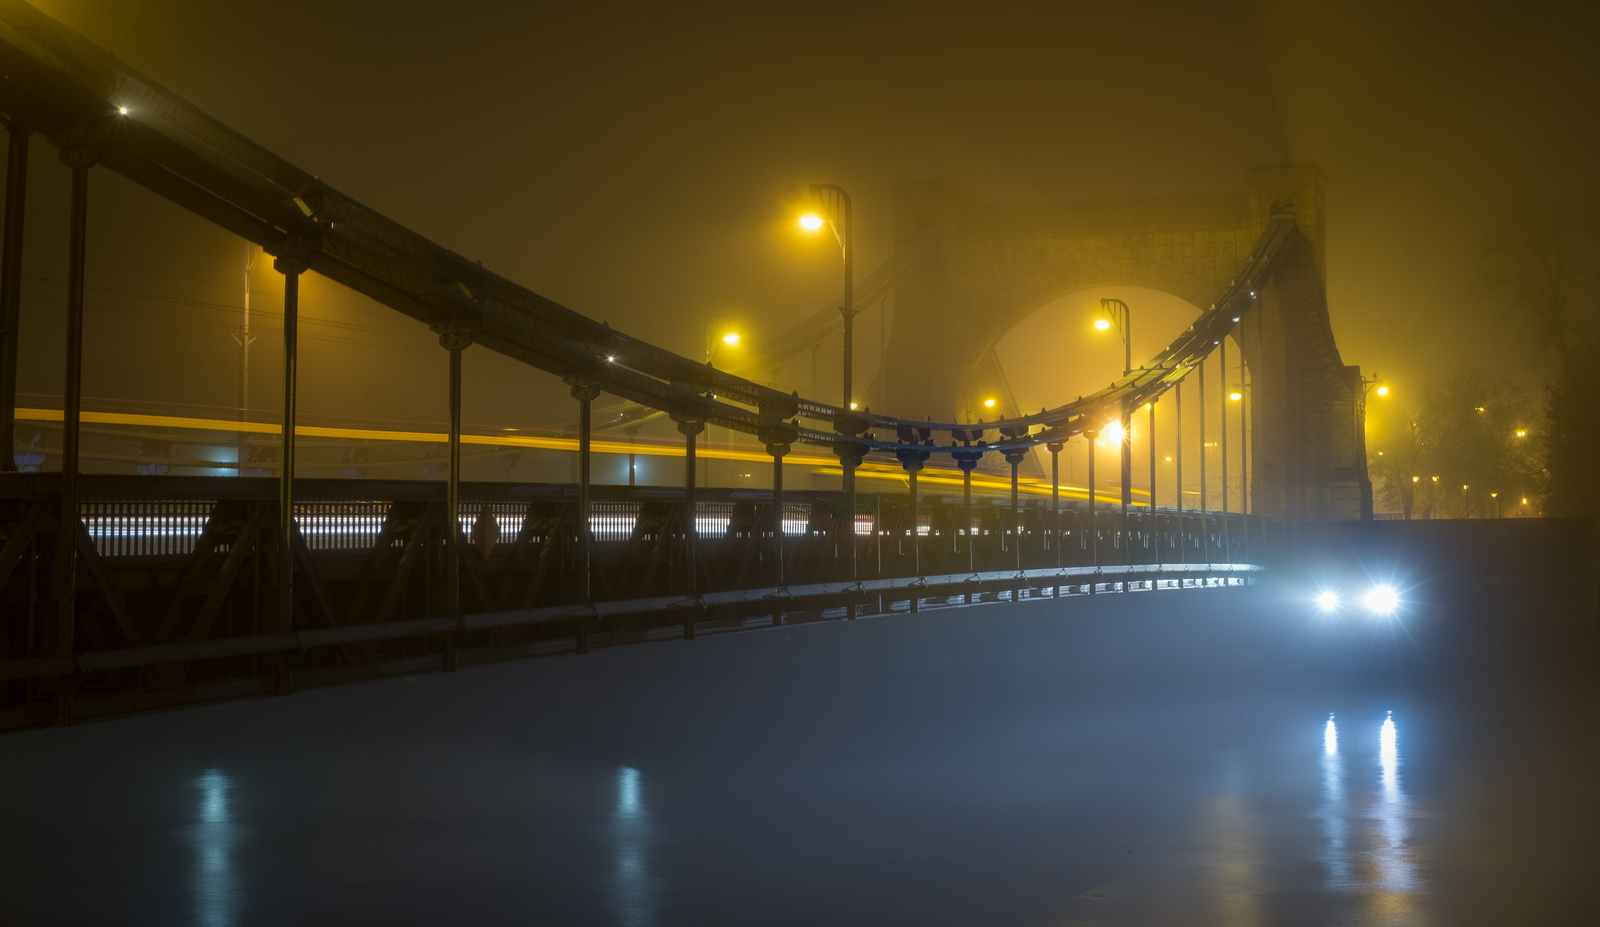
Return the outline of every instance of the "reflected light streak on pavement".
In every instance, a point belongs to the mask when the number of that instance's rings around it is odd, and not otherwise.
[[[641,798],[641,775],[638,769],[620,766],[617,771],[617,802],[611,825],[612,848],[615,860],[611,892],[617,923],[631,927],[643,927],[653,921],[652,879],[648,869],[649,826]]]
[[[203,927],[230,927],[237,922],[238,880],[234,870],[233,852],[241,837],[240,829],[231,820],[228,792],[232,785],[228,776],[219,769],[209,769],[191,784],[201,792],[196,824],[190,833],[196,853],[193,883],[195,922]]]

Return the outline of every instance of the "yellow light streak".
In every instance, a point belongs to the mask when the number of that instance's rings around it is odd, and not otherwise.
[[[278,435],[281,429],[274,424],[158,415],[84,411],[80,420],[86,424],[119,425]],[[448,442],[448,434],[441,433],[296,425],[295,434],[302,437],[436,443]],[[486,435],[462,434],[463,445],[475,445],[577,451],[577,438],[544,437],[519,435]],[[646,456],[683,457],[683,447],[676,445],[595,440],[590,444],[595,453],[636,454]],[[772,457],[764,452],[698,447],[697,456],[728,460],[770,462]],[[20,420],[60,422],[64,418],[61,410],[18,408],[15,416]],[[786,463],[802,465],[826,464],[837,460],[833,457],[790,454],[785,457]]]
[[[278,424],[145,414],[87,411],[80,414],[83,424],[134,426],[274,435],[281,433]],[[448,435],[443,433],[301,425],[294,430],[298,437],[434,443],[448,442]],[[577,438],[462,434],[463,445],[528,448],[576,452]],[[592,440],[592,452],[683,458],[684,450],[680,444],[653,443],[642,439],[635,442]],[[697,457],[770,464],[772,457],[763,451],[697,446]],[[841,474],[836,457],[789,453],[784,459],[786,464],[813,467],[815,473]],[[870,479],[905,481],[905,471],[897,464],[864,461],[857,470],[858,476]],[[960,486],[964,483],[958,469],[927,466],[919,474],[919,483]],[[18,420],[60,422],[63,418],[62,410],[18,408],[15,415]],[[976,489],[1009,492],[1010,480],[974,474],[971,482]],[[1019,477],[1019,492],[1047,496],[1051,489],[1047,479]],[[1088,499],[1088,488],[1061,484],[1060,494],[1074,499]],[[1121,496],[1103,490],[1096,493],[1098,501],[1118,502]],[[1130,491],[1136,496],[1147,496],[1149,491],[1135,488]]]

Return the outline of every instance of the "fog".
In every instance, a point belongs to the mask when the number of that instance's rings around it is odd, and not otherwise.
[[[759,334],[780,332],[837,295],[837,252],[827,238],[795,235],[793,216],[809,182],[840,183],[855,196],[862,277],[892,252],[891,204],[896,181],[938,175],[966,180],[984,202],[1243,191],[1249,166],[1286,160],[1318,163],[1328,175],[1327,267],[1332,322],[1344,359],[1395,384],[1398,399],[1462,360],[1484,365],[1535,390],[1543,379],[1480,293],[1474,266],[1501,210],[1528,197],[1587,198],[1594,190],[1598,66],[1582,44],[1594,24],[1563,6],[1505,8],[1359,3],[1308,9],[1299,4],[899,5],[592,7],[490,3],[131,3],[83,0],[39,5],[157,81],[345,192],[452,249],[579,311],[689,356],[699,355],[708,319],[733,315]],[[237,319],[243,256],[239,242],[102,170],[92,192],[86,392],[96,399],[237,406]],[[445,356],[422,326],[321,280],[308,281],[301,407],[313,419],[442,421]],[[34,139],[21,392],[58,395],[65,226],[67,171]],[[550,377],[479,349],[466,353],[468,424],[534,427],[566,422],[565,393]],[[277,409],[277,277],[261,264],[252,283],[262,338],[253,358],[252,405]],[[810,370],[797,360],[776,376],[783,387],[807,391]],[[857,382],[871,381],[877,357],[863,351]]]

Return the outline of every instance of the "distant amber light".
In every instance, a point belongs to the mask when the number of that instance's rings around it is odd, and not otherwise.
[[[995,399],[989,399],[984,401],[984,406],[987,408],[991,408],[995,406]]]
[[[731,346],[739,344],[740,336],[736,333],[729,333],[723,336],[722,341],[726,344]]]
[[[1102,331],[1109,329],[1111,326],[1111,322],[1107,319],[1101,318],[1103,319],[1097,319],[1094,324],[1095,328]]]
[[[1526,430],[1519,429],[1514,433],[1518,437],[1524,437],[1528,434]]]
[[[823,219],[819,216],[808,214],[800,218],[800,223],[802,227],[808,230],[818,230],[823,224]]]
[[[852,410],[858,409],[858,404],[855,402],[851,402],[848,407]]]
[[[1238,392],[1232,392],[1229,396],[1230,400],[1235,401],[1239,401],[1242,397],[1242,393]]]
[[[1387,396],[1389,392],[1389,388],[1386,386],[1379,386],[1376,391],[1377,395],[1382,396]]]
[[[1112,421],[1105,428],[1103,434],[1108,442],[1119,444],[1125,440],[1126,434],[1123,427],[1120,422]]]

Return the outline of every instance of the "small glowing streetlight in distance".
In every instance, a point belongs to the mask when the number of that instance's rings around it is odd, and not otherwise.
[[[987,408],[993,408],[995,405],[995,399],[988,399],[984,401],[984,406]]]
[[[1526,429],[1519,429],[1515,431],[1515,436],[1519,438],[1526,437],[1527,433]]]
[[[1097,329],[1103,331],[1108,330],[1111,326],[1110,320],[1103,318],[1095,320],[1094,327]]]
[[[815,231],[823,226],[823,219],[816,215],[812,214],[808,214],[800,217],[800,225],[807,230]]]
[[[119,115],[127,115],[128,111],[127,107],[119,107]]]
[[[1323,591],[1317,595],[1316,602],[1320,610],[1327,612],[1336,611],[1339,605],[1339,597],[1337,593],[1332,591]]]
[[[1229,398],[1233,401],[1240,401],[1242,397],[1242,393],[1236,391],[1230,393]]]
[[[723,336],[722,341],[729,346],[733,346],[738,344],[740,340],[740,336],[736,333],[728,333]]]
[[[1381,386],[1376,389],[1377,395],[1382,396],[1387,396],[1389,392],[1389,388],[1386,386]]]
[[[1113,420],[1104,427],[1102,434],[1107,441],[1112,444],[1120,444],[1126,437],[1122,424],[1118,421]]]
[[[855,402],[851,402],[848,407],[852,410],[858,409],[858,404]]]

